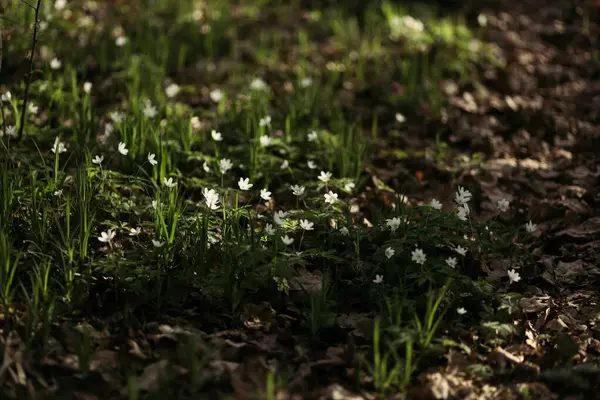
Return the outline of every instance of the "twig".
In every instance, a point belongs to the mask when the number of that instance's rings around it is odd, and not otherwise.
[[[32,5],[27,2],[23,0],[20,0],[22,3],[26,5],[35,10],[35,9]]]
[[[3,136],[5,136],[7,131],[7,127],[5,115],[4,110],[4,105],[2,100],[0,98],[0,112],[2,120],[2,126]],[[1,73],[2,65],[3,42],[2,37],[2,28],[0,25],[0,71]]]
[[[27,82],[25,88],[23,105],[22,106],[21,120],[17,137],[15,140],[17,144],[21,141],[23,134],[27,109],[27,105],[30,85],[32,76],[33,67],[33,63],[37,39],[37,33],[39,13],[41,2],[43,0],[37,0],[37,5],[35,9],[34,31],[33,34],[31,51],[29,63],[29,72],[27,78]]]

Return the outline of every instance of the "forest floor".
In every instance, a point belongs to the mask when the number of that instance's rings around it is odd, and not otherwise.
[[[377,399],[600,399],[600,3],[550,0],[532,2],[511,0],[484,1],[450,8],[404,2],[321,2],[148,0],[72,1],[43,1],[24,138],[17,141],[28,64],[18,62],[30,49],[34,10],[22,2],[6,6],[3,34],[0,223],[0,289],[2,320],[0,383],[2,399]]]

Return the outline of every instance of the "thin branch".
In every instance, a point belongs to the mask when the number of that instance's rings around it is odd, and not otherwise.
[[[4,105],[2,100],[0,98],[0,112],[2,119],[2,126],[3,136],[6,135],[7,131],[7,125],[4,110]],[[2,28],[0,25],[0,73],[2,68],[3,50]]]
[[[15,25],[23,27],[23,26],[25,26],[20,23],[4,16],[0,16],[0,20],[4,20],[10,22]]]
[[[25,88],[23,105],[22,106],[21,120],[18,133],[15,141],[17,144],[21,141],[23,134],[26,116],[29,91],[32,76],[34,57],[37,39],[37,35],[39,16],[40,5],[42,0],[37,0],[37,5],[35,9],[34,31],[33,34],[31,51],[29,63],[29,72],[27,78],[27,82]]]
[[[23,0],[20,0],[22,3],[28,6],[34,10],[36,10],[36,8],[27,2]]]

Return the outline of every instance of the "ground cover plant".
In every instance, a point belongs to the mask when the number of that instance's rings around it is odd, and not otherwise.
[[[547,1],[540,7],[508,1],[447,8],[442,4],[390,1],[353,2],[188,0],[155,1],[21,0],[2,4],[0,222],[1,398],[151,399],[174,398],[338,399],[343,398],[592,398],[598,389],[598,234],[600,230],[597,151],[600,132],[598,98],[597,6]]]

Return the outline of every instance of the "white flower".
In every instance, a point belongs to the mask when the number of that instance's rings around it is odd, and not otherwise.
[[[109,113],[109,116],[114,123],[120,123],[123,121],[123,117],[124,117],[123,113],[116,111],[114,111]]]
[[[204,188],[202,193],[205,199],[205,202],[207,206],[210,210],[217,210],[219,207],[219,202],[220,202],[218,193],[213,189],[210,189]]]
[[[276,231],[272,224],[268,223],[265,226],[265,231],[268,235],[273,236],[276,232]]]
[[[224,174],[229,170],[233,168],[233,164],[230,159],[222,158],[219,163],[220,167],[221,174]]]
[[[344,189],[348,192],[352,192],[352,191],[355,187],[355,183],[353,182],[348,182],[344,185]]]
[[[514,269],[507,271],[507,272],[509,279],[509,283],[517,282],[520,281],[521,278],[518,272],[515,271],[515,269]]]
[[[179,93],[180,89],[179,85],[172,83],[165,89],[165,94],[166,92],[167,97],[172,98],[176,96]]]
[[[30,113],[35,114],[37,114],[39,107],[33,103],[29,103],[28,105],[28,109]]]
[[[60,197],[63,193],[63,189],[58,189],[60,190],[57,190],[53,193],[55,196]]]
[[[376,275],[374,281],[373,279],[373,283],[379,284],[383,282],[383,275]]]
[[[461,255],[466,255],[467,251],[467,249],[462,247],[463,246],[458,245],[455,249],[456,252]]]
[[[212,130],[211,132],[211,136],[213,140],[218,141],[222,141],[223,139],[223,137],[221,133],[216,131],[217,130]]]
[[[250,184],[249,182],[249,178],[240,178],[238,182],[238,185],[241,190],[246,191],[252,188],[253,184]]]
[[[339,229],[339,231],[343,236],[347,236],[349,235],[349,231],[347,227],[343,227]]]
[[[50,68],[54,70],[60,69],[62,65],[62,62],[57,58],[53,58],[50,63]]]
[[[265,116],[265,117],[260,119],[259,122],[259,126],[261,126],[261,127],[269,125],[271,122],[271,117],[269,116]]]
[[[452,268],[455,268],[457,264],[457,261],[455,257],[448,257],[446,260],[446,264]]]
[[[470,191],[466,190],[463,187],[459,186],[455,196],[455,202],[460,205],[464,205],[471,200],[472,195]]]
[[[209,171],[210,173],[210,168],[208,164],[208,161],[205,160],[203,164],[203,170],[208,173]]]
[[[168,180],[165,176],[163,179],[163,184],[169,188],[171,188],[175,187],[177,183],[175,182],[174,181],[172,177],[168,178]]]
[[[307,140],[310,142],[316,141],[318,136],[316,131],[311,131],[311,132],[307,134]]]
[[[152,243],[155,248],[158,248],[162,247],[165,243],[163,240],[162,242],[158,240],[152,239]]]
[[[537,229],[537,225],[532,223],[531,219],[530,221],[526,223],[525,227],[527,232],[532,233],[536,231]]]
[[[385,251],[385,256],[389,259],[395,254],[395,250],[391,247],[387,247]]]
[[[303,195],[305,191],[305,187],[304,186],[296,185],[292,185],[291,188],[293,192],[294,195],[299,197]]]
[[[274,221],[277,225],[282,226],[285,222],[285,218],[287,217],[288,213],[289,212],[280,211],[276,211],[273,216]]]
[[[190,120],[191,125],[193,130],[198,130],[202,128],[203,124],[203,123],[197,116],[193,116]]]
[[[84,93],[89,94],[91,91],[92,87],[92,83],[88,81],[86,81],[85,83],[84,81],[83,87]]]
[[[261,147],[266,147],[270,145],[271,143],[271,138],[267,135],[262,135],[260,138],[260,143]]]
[[[143,114],[148,118],[152,118],[156,116],[157,114],[157,109],[152,104],[148,103],[143,110]]]
[[[156,155],[152,153],[148,153],[148,154],[147,158],[150,164],[153,165],[153,166],[158,164],[158,161],[155,160]]]
[[[219,89],[213,89],[209,94],[209,96],[213,102],[218,103],[223,99],[224,95],[223,91],[222,91]]]
[[[467,312],[465,308],[459,307],[461,308],[457,308],[456,311],[459,315],[463,315]]]
[[[59,11],[63,10],[66,6],[67,2],[66,0],[56,0],[54,4],[54,6],[55,10]]]
[[[498,209],[502,212],[506,212],[509,208],[510,202],[506,199],[503,198],[503,199],[498,200],[497,205]]]
[[[487,17],[485,14],[481,13],[477,15],[477,20],[480,26],[484,27],[486,26],[488,21],[487,22]]]
[[[315,169],[317,168],[315,162],[312,160],[308,160],[307,163],[308,168],[311,169]]]
[[[401,221],[399,217],[393,217],[392,219],[388,219],[386,220],[386,224],[390,229],[392,232],[393,233],[397,230],[401,223]]]
[[[256,78],[251,82],[250,87],[253,90],[261,91],[259,90],[265,90],[267,87],[266,83],[260,78]]]
[[[404,115],[400,113],[396,113],[395,117],[397,122],[399,123],[403,123],[407,120],[406,119]]]
[[[260,196],[263,200],[267,201],[271,199],[271,195],[272,193],[266,189],[261,189],[260,194]]]
[[[322,181],[322,182],[326,184],[331,178],[332,177],[332,173],[330,172],[321,171],[319,176],[318,179]]]
[[[17,129],[15,125],[10,125],[6,127],[6,135],[10,137],[16,137],[17,135]]]
[[[430,206],[435,209],[438,210],[440,210],[442,208],[442,204],[436,199],[432,199],[430,203]]]
[[[422,265],[424,264],[426,260],[426,256],[423,251],[422,249],[416,248],[415,250],[411,252],[412,260],[417,263]]]
[[[457,216],[461,221],[465,221],[467,220],[467,216],[470,214],[470,210],[467,204],[465,204],[463,205],[458,207],[458,211]]]
[[[132,236],[136,236],[140,234],[141,232],[141,227],[136,227],[138,228],[131,228],[130,231],[129,235]]]
[[[96,155],[92,161],[92,163],[99,165],[103,162],[104,156],[102,156]]]
[[[115,236],[115,232],[113,230],[109,229],[105,232],[101,232],[101,236],[98,237],[98,240],[102,242],[107,243],[111,242]]]
[[[157,202],[156,200],[152,200],[151,204],[153,209],[155,209],[156,211],[157,207]]]
[[[11,100],[12,96],[10,91],[8,91],[4,93],[0,96],[0,98],[3,102],[7,102]]]
[[[118,47],[123,47],[128,42],[128,38],[125,36],[120,36],[116,38],[115,43]]]
[[[281,238],[284,244],[287,245],[291,245],[294,241],[294,239],[293,238],[289,238],[288,235],[286,235]]]
[[[281,170],[287,169],[289,166],[289,162],[288,160],[284,160],[280,167]]]
[[[120,142],[118,146],[118,150],[120,154],[125,155],[127,155],[129,150],[126,148],[126,144],[124,142]]]
[[[309,231],[314,230],[313,225],[314,227],[314,223],[309,221],[306,219],[301,219],[299,222],[301,228],[307,231]]]
[[[300,86],[304,88],[310,87],[311,86],[313,82],[312,78],[308,77],[304,77],[300,82]]]
[[[338,194],[331,191],[330,191],[324,195],[325,201],[326,203],[333,204],[337,201],[338,197]]]
[[[57,150],[59,154],[62,153],[66,152],[67,150],[63,143],[61,142],[60,141],[58,137],[56,137],[54,144],[51,150],[52,150],[52,152],[56,154]]]

